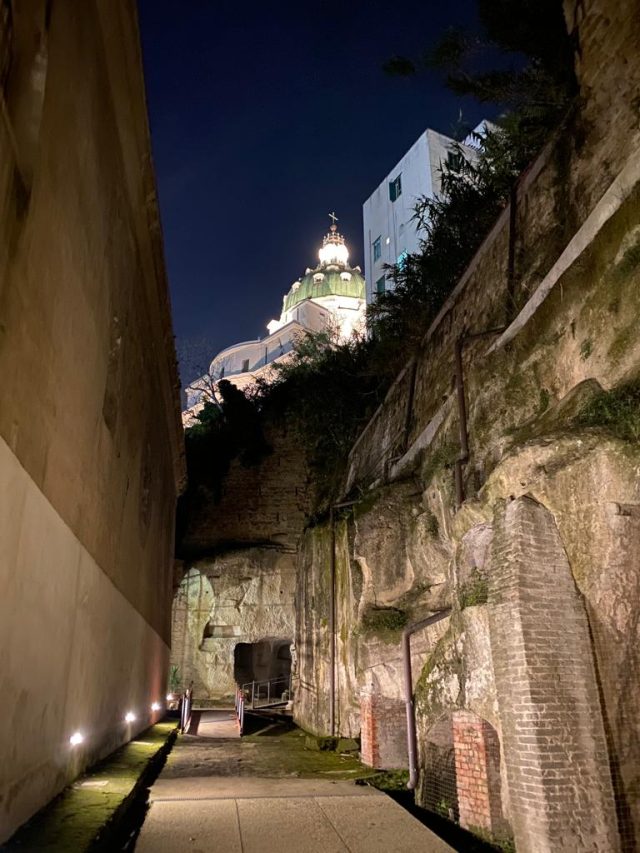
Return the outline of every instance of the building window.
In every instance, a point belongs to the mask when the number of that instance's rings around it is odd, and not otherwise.
[[[242,372],[248,372],[249,368],[249,359],[244,359],[242,365]]]
[[[463,171],[463,168],[465,161],[463,154],[459,149],[450,149],[447,153],[446,160],[446,164],[449,170],[457,174]]]
[[[225,372],[225,367],[223,364],[220,369],[219,379],[220,379],[224,378]]]
[[[401,172],[396,178],[389,183],[389,196],[391,201],[395,202],[402,193]]]
[[[406,261],[407,255],[408,254],[406,250],[403,250],[399,256],[397,257],[396,264],[400,270],[404,269]]]
[[[386,278],[384,275],[377,279],[375,285],[376,295],[384,294],[386,291]]]
[[[374,262],[380,259],[381,255],[381,235],[373,243],[373,260]]]

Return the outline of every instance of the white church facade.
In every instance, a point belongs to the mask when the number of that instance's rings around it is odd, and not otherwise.
[[[332,214],[332,224],[318,253],[319,263],[315,268],[307,268],[304,275],[293,283],[283,298],[281,315],[267,324],[268,333],[265,337],[235,344],[219,352],[211,362],[208,373],[191,383],[186,389],[187,408],[183,415],[183,421],[186,427],[206,400],[212,398],[217,384],[221,379],[227,379],[239,388],[245,388],[261,377],[269,378],[274,364],[290,356],[297,338],[307,332],[316,332],[330,329],[335,330],[340,339],[346,340],[354,333],[364,332],[365,298],[365,282],[360,267],[350,267],[348,248],[335,223],[337,218]]]

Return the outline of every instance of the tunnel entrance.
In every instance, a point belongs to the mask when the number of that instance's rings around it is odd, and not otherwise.
[[[291,655],[290,646],[292,641],[288,639],[267,639],[252,643],[237,643],[234,652],[234,679],[239,686],[254,681],[263,681],[275,679],[288,683],[291,670]]]

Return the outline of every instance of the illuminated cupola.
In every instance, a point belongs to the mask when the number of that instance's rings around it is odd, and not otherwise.
[[[324,236],[322,246],[319,250],[319,264],[315,269],[307,268],[303,277],[293,284],[283,301],[283,311],[280,321],[272,321],[268,329],[272,331],[290,321],[293,309],[302,302],[309,299],[332,310],[336,303],[335,299],[349,300],[357,300],[358,306],[352,310],[360,311],[360,301],[365,299],[365,282],[359,267],[352,268],[349,264],[349,252],[343,236],[337,230],[337,216],[333,213],[328,216],[332,221],[329,232]]]
[[[330,216],[332,222],[329,233],[324,237],[322,247],[319,251],[319,259],[322,267],[331,266],[345,267],[348,265],[349,253],[342,235],[338,233],[336,224],[337,218],[334,212]]]

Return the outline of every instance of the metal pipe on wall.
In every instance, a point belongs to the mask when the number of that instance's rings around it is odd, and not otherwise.
[[[409,780],[406,787],[410,790],[414,790],[417,784],[418,767],[417,760],[417,744],[411,663],[411,637],[414,633],[440,621],[450,614],[451,609],[447,608],[405,628],[402,635],[402,647],[404,678],[405,699],[407,722],[407,742],[409,762]]]

